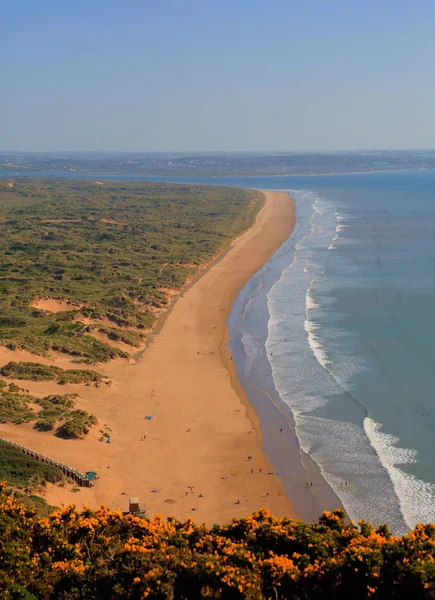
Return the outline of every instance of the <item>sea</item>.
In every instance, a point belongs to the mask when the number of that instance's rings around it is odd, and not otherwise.
[[[283,190],[289,193],[296,203],[297,224],[291,236],[241,291],[229,317],[230,347],[239,356],[237,367],[242,383],[260,388],[288,418],[303,453],[316,463],[325,481],[334,491],[351,519],[387,523],[395,534],[402,534],[420,522],[435,522],[435,171],[422,170],[335,175],[274,177],[150,178],[146,181],[179,181]],[[100,179],[139,179],[133,176],[88,175]]]

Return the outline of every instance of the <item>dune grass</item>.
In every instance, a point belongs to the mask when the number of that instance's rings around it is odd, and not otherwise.
[[[153,327],[158,311],[167,307],[171,299],[167,290],[180,290],[202,265],[206,263],[252,223],[262,203],[261,193],[235,188],[131,182],[107,182],[98,186],[90,181],[37,179],[15,181],[14,188],[0,182],[0,222],[2,233],[0,240],[0,344],[13,349],[25,349],[40,355],[55,351],[67,353],[80,362],[98,363],[129,354],[116,346],[117,340],[136,348],[143,342],[146,331]],[[35,300],[46,298],[68,301],[67,310],[51,313],[32,306]],[[96,330],[107,339],[93,337]]]
[[[110,382],[108,378],[93,370],[65,369],[52,365],[44,365],[39,363],[10,361],[0,369],[0,374],[8,378],[13,379],[39,381],[51,381],[55,380],[61,385],[69,383],[77,384],[84,383],[93,383],[97,385],[101,383],[109,384]]]
[[[0,440],[0,481],[7,481],[10,486],[20,489],[33,488],[46,482],[56,483],[63,480],[62,472],[54,467],[48,464],[36,461],[19,450]]]
[[[0,440],[0,481],[8,481],[8,491],[27,509],[33,510],[40,516],[46,516],[56,508],[49,505],[44,498],[39,495],[48,482],[50,483],[64,485],[66,478],[60,470],[48,464],[36,461],[25,454],[21,451]]]
[[[0,423],[8,423],[19,424],[33,422],[34,428],[40,431],[52,431],[60,437],[75,438],[81,438],[89,433],[90,428],[97,423],[96,417],[76,408],[76,402],[77,394],[49,395],[42,397],[35,397],[26,390],[13,383],[7,384],[4,380],[0,380]]]

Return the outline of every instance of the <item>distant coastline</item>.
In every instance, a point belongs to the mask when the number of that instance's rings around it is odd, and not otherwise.
[[[132,180],[149,179],[153,181],[164,181],[177,182],[181,177],[184,183],[191,179],[190,183],[194,184],[196,180],[204,178],[211,180],[218,178],[232,179],[241,178],[250,178],[254,179],[267,178],[276,178],[317,177],[343,175],[364,175],[388,173],[394,173],[420,171],[430,171],[435,170],[435,166],[432,168],[427,167],[409,168],[375,169],[371,170],[340,171],[276,173],[263,173],[251,172],[229,173],[209,173],[205,172],[197,173],[186,172],[174,173],[169,172],[164,174],[160,173],[144,174],[126,171],[120,172],[88,171],[27,171],[17,172],[16,170],[6,171],[0,170],[0,177],[13,178],[27,177],[32,178],[83,179],[124,180]],[[213,185],[212,180],[208,184]]]
[[[0,152],[0,176],[7,176],[59,176],[85,178],[102,175],[109,177],[165,178],[169,177],[192,178],[238,178],[287,177],[374,173],[416,170],[435,170],[435,150],[360,150],[359,151],[309,152],[153,152]]]

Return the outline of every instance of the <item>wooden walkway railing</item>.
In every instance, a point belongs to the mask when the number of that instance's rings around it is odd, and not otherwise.
[[[11,441],[0,437],[0,440],[6,443],[12,447],[16,448],[23,452],[28,456],[36,460],[53,466],[61,470],[66,476],[70,478],[82,487],[91,487],[91,482],[86,478],[84,474],[73,468],[33,450]]]

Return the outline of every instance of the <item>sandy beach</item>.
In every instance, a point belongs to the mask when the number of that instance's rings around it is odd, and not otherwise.
[[[59,386],[51,382],[15,382],[38,396],[50,393],[79,393],[78,406],[96,415],[100,422],[84,440],[63,440],[50,433],[37,432],[29,425],[0,425],[0,436],[21,443],[83,471],[94,470],[101,476],[94,487],[73,493],[70,486],[48,488],[46,496],[49,502],[58,505],[70,503],[95,507],[103,503],[113,508],[128,509],[128,496],[138,496],[142,507],[152,514],[173,515],[181,519],[190,517],[204,523],[224,522],[264,507],[281,516],[297,516],[277,475],[268,473],[272,468],[261,448],[261,438],[258,420],[237,379],[231,356],[227,348],[227,317],[238,292],[290,234],[295,222],[293,202],[286,193],[264,191],[266,201],[252,228],[239,237],[203,275],[177,299],[162,328],[136,362],[117,361],[97,366],[97,370],[109,376],[113,382],[111,388],[70,385]],[[0,348],[0,366],[11,360],[24,360],[58,365],[64,368],[78,368],[68,357],[40,358],[25,352],[15,352]],[[111,428],[111,444],[99,442],[100,432],[105,427]]]

